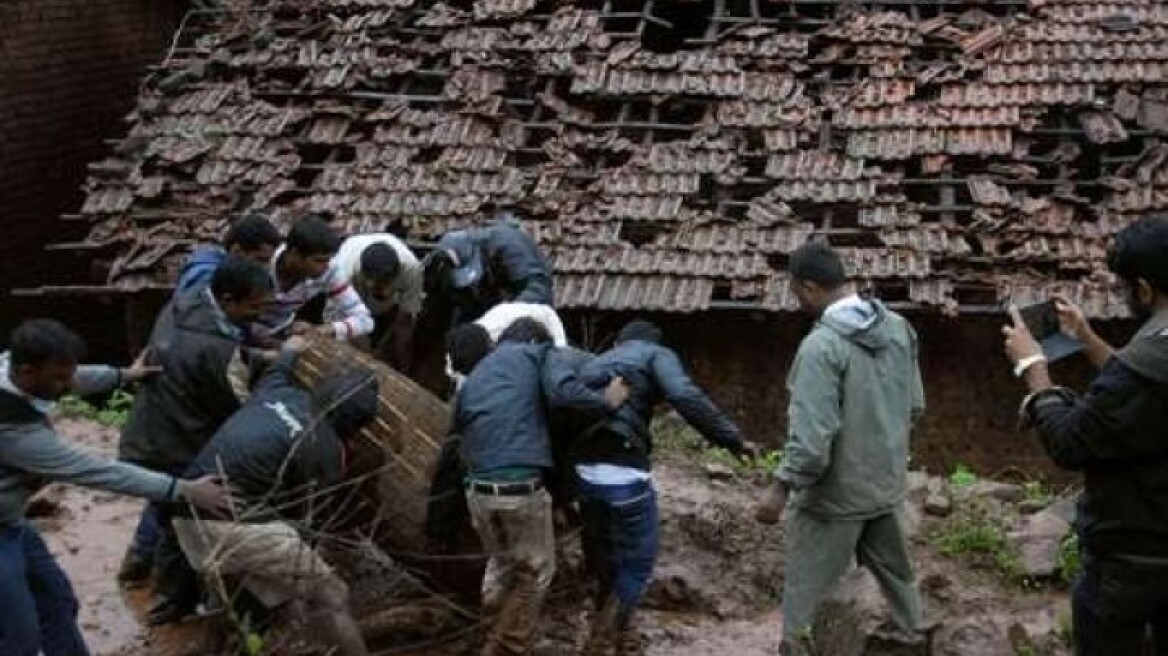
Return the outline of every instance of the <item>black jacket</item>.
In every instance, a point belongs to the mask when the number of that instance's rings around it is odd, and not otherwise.
[[[1154,321],[1123,351],[1105,365],[1084,396],[1078,398],[1064,390],[1040,394],[1029,406],[1030,418],[1035,424],[1047,451],[1058,466],[1084,473],[1085,484],[1075,525],[1088,552],[1099,557],[1139,556],[1168,559],[1168,331],[1168,317],[1161,317],[1162,327]]]
[[[652,445],[649,427],[655,407],[664,400],[672,405],[682,417],[709,441],[734,452],[741,451],[743,438],[737,425],[709,399],[693,382],[672,350],[651,341],[631,340],[621,343],[582,366],[579,377],[590,388],[600,387],[613,377],[622,377],[630,387],[629,401],[609,418],[598,423],[574,440],[571,448],[572,460],[577,463],[606,462],[649,470]]]
[[[186,472],[188,479],[210,474],[224,476],[226,482],[238,491],[247,509],[240,518],[245,521],[269,521],[281,517],[299,517],[306,511],[305,504],[314,492],[329,489],[341,481],[345,449],[330,423],[321,417],[309,391],[296,384],[291,377],[296,357],[284,354],[262,377],[246,404],[217,431]]]
[[[457,323],[473,321],[496,304],[509,301],[553,305],[553,278],[551,266],[531,237],[515,225],[507,222],[500,222],[484,228],[472,230],[471,237],[484,266],[484,277],[478,284],[474,297],[464,299],[458,310]]]
[[[548,407],[577,410],[598,417],[607,415],[601,384],[590,390],[580,383],[568,352],[550,346],[503,342],[477,365],[463,383],[455,400],[453,433],[462,436],[461,455],[471,473],[482,473],[503,468],[522,466],[549,470],[554,465],[549,435]]]
[[[180,474],[224,421],[239,409],[239,402],[228,380],[227,371],[229,364],[241,347],[242,333],[232,325],[215,305],[209,289],[201,288],[193,292],[177,295],[160,311],[149,340],[149,361],[164,368],[161,374],[145,382],[135,397],[127,424],[121,434],[119,458],[161,471]]]

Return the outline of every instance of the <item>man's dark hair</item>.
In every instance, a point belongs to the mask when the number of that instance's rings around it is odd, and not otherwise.
[[[548,344],[553,341],[549,332],[543,324],[529,317],[522,317],[515,320],[501,332],[498,342],[502,343],[506,342]]]
[[[330,378],[323,382],[318,389],[316,395],[318,405],[339,437],[346,439],[353,437],[376,417],[378,412],[379,398],[378,393],[379,387],[378,380],[373,371],[365,367],[361,367]]]
[[[15,369],[25,365],[38,366],[50,362],[79,363],[85,358],[86,347],[84,341],[75,333],[59,322],[51,319],[32,319],[21,323],[10,335],[10,368]]]
[[[286,239],[287,247],[295,251],[302,256],[329,255],[335,254],[342,241],[333,228],[322,218],[318,215],[312,214],[297,220],[292,226]]]
[[[789,273],[793,279],[815,283],[829,290],[833,290],[843,286],[847,279],[842,260],[837,252],[827,243],[820,241],[812,241],[804,244],[791,253],[789,261]]]
[[[260,213],[249,213],[232,222],[223,239],[224,248],[229,250],[236,245],[247,252],[255,251],[265,245],[278,246],[283,239],[280,233],[265,215]]]
[[[388,244],[382,243],[376,243],[365,248],[361,255],[360,262],[360,270],[362,275],[373,280],[389,281],[396,277],[400,269],[400,259],[396,250]]]
[[[230,255],[217,267],[212,276],[210,287],[213,295],[217,298],[229,296],[233,299],[238,300],[269,294],[273,291],[274,285],[270,274],[265,267],[247,258],[240,256]]]
[[[1108,265],[1111,270],[1126,282],[1133,283],[1139,279],[1146,280],[1157,292],[1168,294],[1168,214],[1159,213],[1142,218],[1123,229],[1116,235],[1108,257]]]
[[[643,341],[653,343],[660,343],[663,335],[662,330],[655,324],[649,321],[641,319],[637,319],[629,322],[618,332],[616,342],[621,343],[632,340]]]
[[[477,324],[469,323],[456,327],[448,333],[446,341],[447,352],[450,358],[451,366],[455,372],[466,375],[490,352],[493,346],[490,335],[486,329]]]

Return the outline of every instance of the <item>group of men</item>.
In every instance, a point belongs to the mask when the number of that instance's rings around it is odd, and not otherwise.
[[[300,218],[283,235],[262,215],[234,220],[221,245],[196,249],[182,270],[174,297],[159,314],[144,355],[127,369],[82,366],[83,342],[65,327],[51,320],[30,320],[16,329],[0,362],[0,608],[0,652],[17,656],[76,656],[88,653],[76,624],[77,602],[65,576],[24,514],[30,498],[47,481],[60,480],[149,499],[119,577],[129,582],[153,576],[160,598],[151,619],[168,622],[194,612],[204,585],[222,593],[225,578],[237,580],[263,607],[301,612],[316,636],[345,656],[369,653],[348,607],[348,588],[312,544],[329,514],[318,510],[351,473],[352,440],[378,413],[377,377],[361,367],[307,389],[292,373],[308,335],[354,341],[407,374],[412,366],[414,328],[422,312],[441,306],[451,310],[446,364],[454,385],[449,453],[460,463],[454,481],[489,560],[482,584],[486,655],[533,653],[541,608],[556,571],[555,508],[579,510],[582,544],[597,603],[585,652],[596,655],[640,653],[634,612],[650,580],[659,544],[651,423],[656,407],[666,401],[711,443],[746,457],[758,453],[733,421],[694,384],[655,324],[637,319],[620,328],[614,347],[596,355],[571,347],[554,308],[552,272],[533,240],[506,216],[483,227],[449,233],[422,259],[391,234],[356,235],[343,240],[318,216]],[[755,516],[762,522],[787,521],[782,653],[806,654],[817,604],[854,563],[872,569],[891,605],[894,640],[919,645],[925,640],[921,603],[898,514],[907,490],[910,431],[925,409],[915,333],[908,322],[879,301],[850,289],[839,254],[818,240],[790,254],[791,291],[817,322],[798,349],[787,383],[790,401],[785,458]],[[1075,640],[1080,654],[1137,654],[1149,624],[1162,645],[1168,623],[1168,444],[1162,431],[1168,417],[1168,219],[1149,216],[1117,235],[1110,264],[1148,322],[1123,351],[1112,351],[1065,298],[1058,301],[1066,330],[1085,342],[1101,376],[1083,397],[1052,385],[1041,351],[1016,312],[1006,332],[1007,353],[1032,391],[1022,408],[1057,463],[1087,473],[1079,520],[1085,568],[1074,594]],[[96,457],[60,439],[49,420],[53,402],[66,393],[88,394],[131,383],[139,385],[116,462]],[[304,308],[315,299],[325,300],[320,324],[305,321]]]

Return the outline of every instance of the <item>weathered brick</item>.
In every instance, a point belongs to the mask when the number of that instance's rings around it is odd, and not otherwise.
[[[88,162],[99,160],[108,153],[102,140],[124,134],[124,117],[131,108],[145,67],[162,57],[187,3],[176,0],[6,0],[0,4],[0,149],[0,228],[3,235],[4,291],[0,293],[0,345],[15,322],[30,312],[52,314],[69,305],[50,305],[12,301],[8,289],[84,278],[87,264],[84,258],[43,252],[44,243],[84,237],[84,227],[59,221],[59,215],[76,211],[81,201],[80,189]],[[120,322],[120,308],[113,304],[99,316]],[[83,330],[87,337],[96,337],[100,331]],[[83,308],[100,306],[91,302]]]

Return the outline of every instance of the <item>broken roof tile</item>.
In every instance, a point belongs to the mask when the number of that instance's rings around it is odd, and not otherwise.
[[[476,220],[484,202],[514,204],[533,218],[523,225],[553,254],[566,307],[698,311],[736,300],[768,309],[794,308],[782,257],[821,231],[848,244],[848,271],[921,306],[951,312],[969,284],[992,291],[998,280],[1021,285],[1077,285],[1103,267],[1103,243],[1146,210],[1168,209],[1168,157],[1144,135],[1168,129],[1168,29],[1162,3],[1138,0],[1035,0],[988,11],[940,7],[919,21],[908,11],[835,3],[792,3],[774,25],[743,24],[734,2],[713,8],[722,26],[712,40],[693,39],[674,52],[660,52],[634,8],[627,19],[601,15],[596,4],[479,0],[455,7],[437,2],[406,12],[412,0],[336,0],[332,19],[311,23],[297,13],[256,6],[228,0],[221,11],[184,25],[183,42],[199,44],[145,81],[128,135],[115,149],[119,165],[92,169],[81,216],[92,222],[91,243],[109,243],[119,262],[108,284],[135,288],[171,278],[182,254],[129,245],[214,239],[230,212],[259,208],[285,228],[300,211],[320,210],[344,232],[403,225],[413,239],[429,240]],[[1084,180],[1081,142],[1112,143],[1141,155],[1127,161],[1102,161],[1094,180]],[[243,39],[238,25],[255,23],[272,36]],[[1114,312],[1106,297],[1089,305],[1092,314]],[[971,266],[973,249],[994,268]]]

